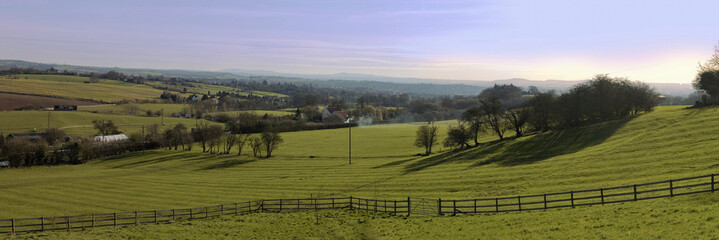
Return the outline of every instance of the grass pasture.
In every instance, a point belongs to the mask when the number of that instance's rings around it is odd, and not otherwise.
[[[12,79],[4,77],[0,77],[0,88],[5,92],[9,92],[47,96],[56,96],[77,99],[81,98],[89,100],[109,102],[115,102],[125,100],[145,100],[158,99],[163,92],[162,90],[154,89],[148,86],[111,80],[101,80],[97,83],[82,83],[85,81],[90,81],[88,77],[53,75],[18,75],[20,79]]]
[[[111,114],[105,114],[75,111],[12,111],[10,112],[0,112],[0,130],[3,134],[29,132],[34,131],[43,131],[47,128],[48,118],[48,114],[50,121],[50,127],[56,127],[61,129],[71,136],[86,136],[98,133],[92,122],[94,120],[111,120],[118,126],[118,130],[125,133],[139,132],[143,125],[148,126],[154,124],[160,124],[163,120],[159,117],[145,117]],[[194,119],[164,117],[165,128],[172,127],[178,123],[182,123],[188,127],[195,126],[196,120]]]
[[[716,217],[719,213],[719,194],[703,194],[640,202],[631,202],[623,204],[540,211],[491,214],[469,216],[425,217],[412,217],[392,216],[344,210],[334,211],[283,213],[265,213],[245,215],[233,215],[210,219],[164,224],[150,224],[117,228],[100,228],[67,233],[63,231],[18,235],[18,238],[89,239],[174,239],[180,237],[198,239],[258,239],[275,238],[298,239],[453,239],[653,239],[719,238],[719,232],[714,230],[719,227]]]
[[[105,105],[79,107],[77,111],[88,112],[110,114],[117,114],[133,115],[146,116],[147,109],[153,111],[153,113],[157,111],[164,110],[164,116],[168,117],[173,113],[180,113],[189,105],[185,104],[159,104],[149,103],[147,104],[127,104]],[[129,113],[134,110],[135,111],[133,114]]]
[[[315,196],[349,196],[386,199],[403,199],[407,197],[460,199],[525,195],[611,187],[718,173],[719,142],[713,132],[719,130],[719,108],[689,109],[682,107],[659,107],[655,112],[563,131],[543,133],[500,142],[490,135],[484,135],[481,147],[455,153],[436,147],[439,152],[428,157],[414,156],[422,150],[412,145],[418,124],[392,124],[352,128],[352,165],[347,164],[348,129],[338,129],[283,133],[284,142],[270,159],[258,159],[247,156],[204,154],[197,147],[191,152],[159,150],[122,155],[73,166],[20,168],[0,170],[0,218],[44,216],[195,207],[268,198],[291,198]],[[409,218],[357,215],[333,212],[338,217],[323,219],[322,225],[314,225],[315,216],[311,213],[249,215],[167,225],[149,225],[118,230],[101,229],[78,233],[47,233],[54,238],[93,238],[94,234],[106,234],[110,237],[165,237],[207,234],[208,238],[265,238],[282,234],[326,238],[406,238],[415,237],[446,238],[483,236],[491,238],[511,238],[515,236],[559,238],[649,238],[663,233],[694,234],[703,238],[715,237],[717,200],[716,194],[699,194],[668,199],[648,200],[640,202],[544,211],[441,218]],[[454,121],[440,123],[440,143],[448,126]],[[173,231],[185,235],[157,235]],[[308,232],[323,226],[327,229]],[[249,231],[232,231],[238,227]]]

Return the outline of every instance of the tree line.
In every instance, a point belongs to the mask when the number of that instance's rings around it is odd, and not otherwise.
[[[660,100],[659,94],[645,83],[631,81],[625,78],[612,78],[605,74],[595,76],[591,81],[576,85],[565,93],[558,94],[553,91],[535,93],[531,96],[523,95],[521,89],[512,85],[499,85],[483,90],[477,97],[479,104],[475,105],[464,111],[459,119],[459,124],[449,127],[443,146],[455,149],[461,149],[468,148],[479,145],[478,137],[482,134],[495,134],[500,140],[504,139],[508,131],[513,131],[515,136],[519,137],[528,132],[542,132],[579,126],[586,124],[610,120],[652,111]],[[425,148],[425,154],[430,154],[432,147],[437,141],[437,126],[422,126],[417,131],[415,145]]]

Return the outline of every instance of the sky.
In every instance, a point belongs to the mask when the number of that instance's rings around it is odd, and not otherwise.
[[[93,0],[84,1],[2,0],[0,4],[0,58],[62,64],[113,67],[204,70],[242,69],[312,74],[355,73],[400,77],[464,80],[493,80],[515,78],[538,80],[584,80],[601,73],[647,82],[690,83],[696,74],[698,64],[709,58],[719,40],[719,25],[716,17],[719,1],[633,1],[627,0],[575,1],[480,1],[364,0],[358,1],[316,0],[288,1],[195,1],[173,0],[162,1],[136,0],[113,1]]]

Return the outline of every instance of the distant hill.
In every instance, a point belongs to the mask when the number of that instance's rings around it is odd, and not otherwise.
[[[167,77],[179,77],[220,81],[240,80],[249,81],[267,81],[271,83],[282,83],[309,84],[322,87],[364,89],[385,92],[411,93],[436,96],[447,95],[476,95],[483,89],[498,84],[512,84],[526,89],[530,86],[535,86],[542,91],[551,90],[564,91],[576,84],[588,80],[548,80],[540,81],[517,78],[489,81],[410,78],[393,77],[365,74],[347,73],[325,74],[299,74],[257,70],[229,69],[218,71],[204,71],[160,69],[120,68],[38,63],[19,60],[0,60],[0,69],[5,69],[13,67],[28,67],[45,69],[53,67],[61,71],[64,70],[80,72],[105,72],[113,70],[135,75],[163,75]],[[695,91],[690,84],[669,83],[647,83],[663,95],[686,96]]]

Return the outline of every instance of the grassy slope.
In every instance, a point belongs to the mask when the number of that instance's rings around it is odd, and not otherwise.
[[[408,196],[419,197],[466,198],[533,194],[631,184],[712,173],[716,173],[717,136],[710,133],[718,130],[719,108],[699,109],[684,109],[680,107],[660,107],[657,111],[631,119],[625,119],[559,132],[552,132],[506,141],[485,144],[481,147],[459,153],[445,152],[428,157],[411,156],[421,150],[411,145],[417,125],[403,124],[353,128],[353,165],[347,165],[347,129],[284,133],[285,142],[271,159],[256,159],[245,156],[215,156],[197,152],[155,151],[144,154],[136,153],[77,166],[41,167],[0,171],[0,203],[0,217],[26,217],[103,212],[191,207],[263,198],[304,197],[311,194],[371,197],[398,199]],[[594,219],[588,213],[560,210],[561,214],[545,216],[559,219],[548,220],[562,229],[570,229],[576,220],[601,224],[613,224],[612,212],[621,215],[647,215],[649,210],[634,209],[630,206],[643,206],[675,200],[650,201],[631,204],[579,209],[600,209],[610,215]],[[501,217],[518,224],[526,218],[542,221],[542,215],[526,213],[528,217],[514,218],[509,213]],[[696,207],[692,199],[716,198],[712,196],[689,197],[687,201],[674,202],[679,209]],[[706,218],[709,214],[694,208],[683,215],[688,219]],[[670,228],[674,222],[663,217],[657,226]],[[567,222],[561,218],[566,214],[577,214]],[[446,225],[475,226],[471,224],[446,222]],[[491,221],[471,218],[457,218],[467,221]],[[531,221],[523,226],[531,229]],[[493,140],[488,135],[483,141]],[[412,227],[399,224],[398,228]]]
[[[118,229],[102,228],[82,231],[41,233],[17,236],[23,238],[45,237],[53,239],[172,239],[181,238],[204,239],[264,239],[271,238],[294,239],[501,239],[685,239],[690,238],[713,239],[719,238],[717,215],[719,211],[719,194],[702,194],[633,203],[541,211],[492,214],[475,216],[437,217],[409,217],[378,215],[360,212],[354,213],[348,210],[292,213],[268,213],[239,216],[226,216],[219,218],[157,225],[153,224],[123,227]]]
[[[72,98],[78,98],[111,102],[124,100],[147,99],[158,99],[163,91],[152,88],[148,86],[133,84],[120,81],[106,80],[101,80],[97,83],[84,84],[84,80],[88,82],[89,78],[85,77],[54,75],[19,75],[20,79],[0,78],[0,87],[1,91],[31,94],[36,94],[50,96],[56,96]]]
[[[141,117],[135,116],[69,111],[13,111],[11,112],[0,112],[0,132],[5,135],[11,133],[37,131],[41,131],[45,130],[47,126],[48,114],[50,115],[50,127],[57,127],[63,129],[68,135],[75,136],[84,136],[91,135],[96,133],[92,121],[97,119],[112,120],[118,127],[119,131],[126,133],[131,133],[139,131],[142,127],[154,124],[160,124],[162,120],[160,117]],[[195,125],[195,119],[176,118],[164,117],[165,127],[172,127],[178,123],[182,123],[189,127]]]
[[[89,112],[105,113],[112,114],[129,114],[129,106],[136,106],[137,110],[134,115],[146,116],[146,111],[150,110],[154,112],[164,109],[164,116],[171,116],[172,113],[180,113],[189,105],[185,104],[119,104],[117,105],[108,105],[86,106],[82,106],[78,107],[78,111]]]

